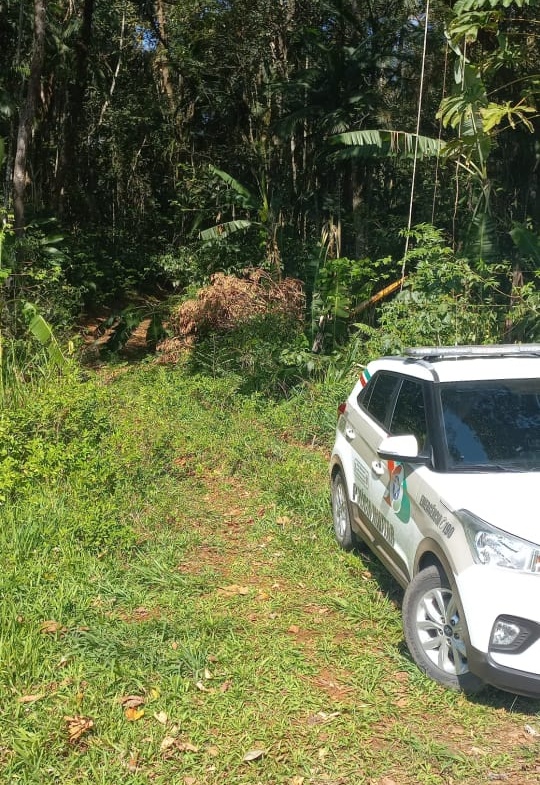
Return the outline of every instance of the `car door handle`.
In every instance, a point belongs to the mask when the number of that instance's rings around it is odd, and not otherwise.
[[[347,439],[352,440],[356,437],[356,433],[352,427],[348,426],[345,429],[345,435]]]
[[[376,475],[381,476],[384,474],[384,467],[381,461],[376,460],[372,462],[371,466],[372,470]]]

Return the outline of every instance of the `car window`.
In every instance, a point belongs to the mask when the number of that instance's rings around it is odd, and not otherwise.
[[[504,380],[446,385],[441,387],[441,399],[445,434],[450,468],[495,464],[501,468],[531,470],[540,468],[540,380]]]
[[[416,437],[420,451],[425,449],[427,440],[427,424],[424,397],[423,383],[410,379],[403,379],[397,398],[390,427],[391,435],[399,435],[412,434]]]
[[[379,372],[373,376],[369,383],[361,392],[358,397],[358,402],[379,424],[384,425],[389,404],[391,400],[399,379],[396,375],[383,372]]]

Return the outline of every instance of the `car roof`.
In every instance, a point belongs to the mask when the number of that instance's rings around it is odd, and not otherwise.
[[[406,350],[404,356],[384,357],[369,364],[368,368],[371,375],[379,370],[387,370],[397,372],[421,379],[440,382],[509,379],[540,378],[540,344],[520,344],[514,345],[471,346],[455,347],[416,347]]]

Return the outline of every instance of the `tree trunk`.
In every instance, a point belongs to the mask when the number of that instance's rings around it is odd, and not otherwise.
[[[78,165],[77,156],[84,103],[88,82],[88,64],[92,33],[94,9],[94,0],[84,0],[80,36],[75,45],[75,77],[67,92],[67,107],[65,125],[64,143],[59,152],[60,161],[56,186],[57,204],[60,214],[64,213],[65,209],[69,209],[69,198],[78,176]]]
[[[168,59],[168,42],[166,26],[166,18],[163,0],[156,0],[155,5],[155,11],[160,33],[160,39],[157,49],[157,55],[155,61],[159,74],[161,85],[167,97],[171,117],[174,117],[177,109],[175,94]]]
[[[25,192],[27,173],[28,146],[32,131],[32,127],[36,114],[45,49],[46,0],[34,0],[34,24],[33,49],[27,88],[26,98],[20,110],[13,178],[14,223],[16,236],[20,237],[24,235],[25,221]]]

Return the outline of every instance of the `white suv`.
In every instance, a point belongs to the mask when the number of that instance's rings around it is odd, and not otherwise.
[[[511,346],[419,348],[407,350],[404,357],[385,357],[368,364],[345,404],[341,404],[330,468],[334,529],[338,543],[350,550],[358,539],[366,543],[405,589],[403,604],[404,634],[412,657],[420,668],[433,679],[449,687],[472,693],[486,683],[516,693],[540,698],[540,344]]]

